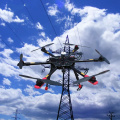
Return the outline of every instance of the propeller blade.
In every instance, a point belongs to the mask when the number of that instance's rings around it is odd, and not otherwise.
[[[104,57],[104,61],[109,64],[111,63]]]
[[[58,82],[46,79],[44,80],[40,79],[36,79],[39,81],[39,80],[44,82],[45,83],[52,85],[61,86],[62,86],[62,84]]]
[[[76,44],[64,43],[62,44],[69,45],[74,45]],[[77,45],[78,46],[90,48],[90,47],[87,46]]]
[[[95,49],[96,52],[101,56],[102,56],[99,51]]]
[[[35,78],[30,76],[24,75],[19,74],[19,76],[27,78],[35,79],[39,79],[37,78]]]
[[[20,60],[22,60],[23,56],[23,54],[20,54]]]
[[[43,47],[47,47],[55,43],[51,43],[49,44],[48,44],[44,46],[40,47],[42,48]]]
[[[41,48],[37,48],[37,49],[30,51],[33,52],[37,50]]]
[[[31,51],[32,52],[42,48],[47,47],[55,43],[51,43],[49,44],[48,44],[39,48],[36,49]]]
[[[109,64],[111,63],[107,60],[108,59],[104,57],[99,51],[95,49],[96,52],[100,55],[100,59],[104,61]]]
[[[90,80],[93,76],[89,76],[91,77],[86,77],[78,80],[74,82],[73,83],[73,84],[77,84],[83,82]]]
[[[111,70],[107,70],[103,71],[97,74],[93,75],[94,76],[100,75],[110,71]]]
[[[18,65],[21,70],[24,63],[22,59],[23,58],[23,54],[20,54],[20,60],[18,64],[17,63],[17,67]]]
[[[106,70],[104,71],[103,71],[97,74],[93,75],[92,76],[83,78],[77,81],[73,82],[73,84],[77,84],[83,82],[90,80],[91,78],[98,75],[103,74],[110,71],[111,70]]]
[[[59,86],[62,86],[62,84],[58,82],[46,79],[45,80],[38,78],[30,77],[32,76],[22,75],[20,74],[19,76],[27,78],[36,79],[37,79],[38,82],[41,81],[47,84]]]

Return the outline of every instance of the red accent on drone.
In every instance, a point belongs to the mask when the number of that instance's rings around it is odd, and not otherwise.
[[[45,90],[48,90],[48,87],[45,87]]]
[[[90,81],[89,81],[91,84],[96,85],[98,84],[98,81],[96,81],[93,83]]]
[[[90,77],[88,75],[84,75],[84,77]]]
[[[39,89],[42,87],[35,85],[34,84],[34,88]]]
[[[79,88],[82,88],[82,85],[79,84]]]
[[[41,79],[43,79],[44,80],[48,78],[45,77]]]

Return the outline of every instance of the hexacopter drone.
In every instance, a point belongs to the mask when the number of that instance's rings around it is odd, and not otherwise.
[[[21,70],[23,66],[38,65],[42,65],[47,64],[51,65],[50,70],[50,71],[45,77],[41,79],[42,78],[36,78],[29,76],[20,74],[20,76],[27,78],[36,79],[36,85],[34,87],[37,89],[41,88],[44,84],[45,82],[46,84],[45,90],[48,90],[48,84],[53,85],[59,86],[63,86],[63,84],[59,82],[51,80],[50,79],[51,75],[58,69],[61,69],[64,74],[66,68],[67,69],[73,70],[76,78],[76,82],[75,80],[72,84],[74,86],[78,85],[78,89],[76,90],[80,90],[81,89],[83,85],[80,84],[83,82],[88,81],[92,84],[94,85],[98,84],[98,81],[97,81],[95,76],[108,72],[110,70],[106,70],[97,74],[90,76],[86,75],[89,69],[87,68],[78,68],[80,69],[75,68],[75,63],[86,62],[100,62],[104,61],[109,64],[110,64],[110,62],[96,50],[96,51],[100,56],[100,57],[95,59],[91,59],[81,60],[82,54],[82,52],[78,52],[77,50],[79,49],[78,45],[71,44],[67,43],[64,43],[65,46],[63,47],[65,48],[66,45],[70,47],[72,45],[74,45],[74,49],[73,50],[69,50],[69,52],[66,52],[65,49],[61,50],[54,51],[48,52],[46,49],[46,47],[51,45],[54,43],[51,43],[46,45],[42,47],[41,46],[41,51],[49,55],[50,56],[48,60],[45,62],[25,62],[22,60],[23,56],[23,54],[20,55],[20,60],[18,64],[17,65]],[[56,56],[52,53],[57,53],[60,55]],[[80,75],[84,78],[80,79],[79,79],[79,75]],[[85,72],[84,73],[79,70],[85,70]],[[39,47],[38,49],[32,50],[34,51],[40,49]],[[77,56],[78,54],[79,58],[75,56]]]

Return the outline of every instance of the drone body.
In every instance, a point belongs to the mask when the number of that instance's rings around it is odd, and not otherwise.
[[[43,79],[37,78],[32,77],[24,75],[20,75],[20,76],[28,78],[34,79],[38,80],[36,81],[36,85],[34,87],[37,89],[41,88],[44,84],[45,82],[46,84],[45,90],[48,90],[48,84],[53,85],[62,86],[62,83],[60,83],[56,81],[50,80],[51,75],[58,69],[61,69],[63,73],[64,71],[65,73],[65,69],[68,69],[73,70],[77,81],[73,82],[73,84],[71,85],[75,86],[73,85],[78,85],[78,89],[76,90],[80,90],[82,87],[81,82],[89,81],[90,83],[94,85],[98,84],[98,81],[97,81],[95,76],[102,74],[109,71],[109,70],[104,71],[95,75],[89,76],[85,74],[87,73],[89,69],[87,68],[79,68],[79,70],[78,69],[75,68],[75,63],[84,62],[100,62],[104,61],[108,63],[109,64],[111,63],[96,50],[97,53],[100,54],[100,57],[95,59],[80,60],[82,56],[82,54],[81,52],[77,52],[78,48],[79,49],[78,45],[70,44],[65,44],[65,46],[67,45],[71,46],[69,45],[74,45],[74,49],[69,51],[69,53],[66,53],[65,50],[58,52],[62,55],[56,56],[52,54],[53,53],[58,53],[57,51],[48,52],[45,47],[48,46],[52,45],[54,43],[50,43],[52,44],[49,44],[45,46],[41,47],[41,48],[41,51],[49,55],[51,57],[45,62],[25,62],[22,60],[23,56],[21,53],[20,58],[20,63],[19,61],[18,65],[21,70],[23,66],[38,65],[45,64],[49,64],[51,65],[50,70],[50,71]],[[78,54],[80,59],[74,56]],[[84,78],[80,79],[79,79],[79,75],[80,75]],[[80,71],[81,70],[85,70],[85,72],[84,73]],[[35,50],[37,50],[40,49],[39,47],[38,49]],[[34,49],[32,52],[35,51]]]

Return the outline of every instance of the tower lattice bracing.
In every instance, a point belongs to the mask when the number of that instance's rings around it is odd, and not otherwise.
[[[63,71],[63,81],[62,92],[60,102],[58,111],[57,120],[74,120],[72,108],[72,105],[71,100],[69,87],[70,85],[70,68],[69,67],[67,68],[63,68],[62,73]],[[68,45],[64,47],[64,52],[69,53],[70,53],[70,46]],[[65,43],[69,43],[69,41],[68,36]]]

